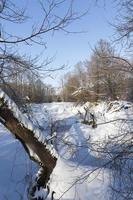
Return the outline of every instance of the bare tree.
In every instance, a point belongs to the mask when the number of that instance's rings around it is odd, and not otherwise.
[[[128,94],[128,76],[130,72],[132,69],[130,65],[128,64],[128,60],[119,57],[109,42],[105,40],[100,40],[97,44],[93,50],[91,58],[82,63],[81,62],[76,65],[75,68],[71,74],[68,74],[68,77],[64,83],[65,83],[65,88],[69,96],[72,94],[74,100],[80,102],[92,101],[105,100],[115,100],[119,98],[122,99],[127,98]],[[67,98],[70,99],[69,97]]]
[[[128,77],[126,73],[122,71],[122,68],[124,68],[124,62],[121,60],[120,59],[116,60],[117,56],[117,53],[116,53],[114,48],[112,47],[110,43],[104,40],[100,40],[94,49],[94,54],[93,59],[95,64],[92,67],[92,72],[94,69],[94,72],[98,73],[98,76],[92,73],[92,77],[93,76],[97,78],[96,82],[98,85],[99,89],[101,93],[105,94],[105,97],[107,97],[112,100],[121,99],[123,98],[126,93],[127,85],[126,85]],[[124,83],[123,81],[124,79]]]
[[[117,40],[121,41],[125,41],[130,52],[131,50],[132,52],[133,44],[133,1],[131,0],[125,0],[119,1],[119,0],[117,1],[118,11],[118,15],[116,19],[116,23],[114,25],[115,29],[116,27],[117,35]]]
[[[24,43],[29,45],[31,43],[36,43],[45,45],[45,43],[43,40],[43,35],[49,32],[53,32],[58,31],[60,30],[68,33],[72,31],[67,30],[67,26],[75,20],[76,20],[80,18],[86,13],[81,13],[83,14],[79,15],[75,12],[74,11],[74,1],[70,1],[66,3],[66,1],[61,1],[53,0],[47,1],[45,2],[40,0],[38,4],[38,9],[40,6],[40,13],[41,11],[43,17],[41,19],[40,23],[38,23],[38,26],[31,25],[31,30],[30,34],[26,36],[22,36],[8,33],[2,28],[1,29],[1,40],[0,42],[3,44],[13,44]],[[5,21],[16,23],[21,24],[19,23],[24,23],[28,20],[28,16],[26,16],[26,9],[17,7],[12,1],[8,0],[1,0],[1,13],[0,18]],[[67,6],[63,14],[59,15],[57,13],[58,8],[63,6]],[[24,2],[27,4],[27,1]]]

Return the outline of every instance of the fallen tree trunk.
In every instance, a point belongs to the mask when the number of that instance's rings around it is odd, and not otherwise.
[[[56,165],[57,158],[56,153],[53,147],[47,143],[44,137],[44,136],[38,128],[36,128],[28,118],[22,114],[14,102],[1,90],[0,91],[0,121],[16,138],[20,141],[31,159],[38,163],[40,165],[41,169],[40,169],[34,185],[29,191],[30,195],[30,199],[37,199],[37,197],[35,197],[36,189],[45,188],[47,191],[46,197],[48,195],[49,191],[49,189],[47,185],[48,181],[53,170]]]

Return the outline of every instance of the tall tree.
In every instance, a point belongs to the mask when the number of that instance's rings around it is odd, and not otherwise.
[[[124,84],[122,80],[126,78],[124,73],[119,71],[116,68],[116,64],[118,68],[121,68],[122,63],[120,60],[116,63],[114,60],[115,55],[117,55],[115,51],[112,47],[110,43],[104,40],[100,40],[94,49],[94,53],[92,57],[92,64],[90,64],[90,68],[92,71],[91,77],[92,76],[94,80],[94,87],[96,91],[97,94],[98,92],[102,94],[107,98],[107,97],[111,99],[112,100],[116,100],[118,96],[119,97],[121,98],[122,92],[124,93]]]

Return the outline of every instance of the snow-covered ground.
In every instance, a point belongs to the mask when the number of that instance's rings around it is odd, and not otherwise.
[[[113,144],[111,144],[112,138],[122,137],[122,135],[133,131],[133,104],[126,102],[116,102],[107,103],[103,102],[97,104],[87,103],[82,106],[76,106],[72,103],[61,103],[33,104],[31,107],[32,112],[29,114],[31,119],[35,125],[39,126],[48,141],[51,133],[54,133],[53,143],[59,155],[57,164],[51,176],[50,185],[51,191],[55,191],[54,198],[56,199],[71,200],[98,200],[96,199],[106,200],[111,199],[111,191],[110,187],[111,183],[111,170],[108,164],[109,158],[102,153],[98,153],[99,148],[105,149],[107,144],[109,144],[109,148],[114,148]],[[31,161],[29,159],[20,143],[12,137],[12,135],[0,124],[0,200],[27,200],[27,189],[32,181],[34,172],[36,171],[37,166]],[[94,116],[96,121],[96,127],[92,129],[92,116]],[[85,114],[86,112],[86,119],[87,123],[83,123]],[[133,139],[131,135],[130,140]]]

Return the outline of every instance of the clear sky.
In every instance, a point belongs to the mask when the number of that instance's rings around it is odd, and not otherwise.
[[[53,67],[59,67],[63,65],[63,64],[67,64],[68,66],[65,70],[56,72],[52,75],[53,79],[49,78],[46,78],[42,81],[58,86],[60,82],[60,77],[68,71],[70,71],[79,61],[83,61],[90,57],[91,53],[90,44],[93,48],[99,39],[104,39],[111,40],[114,32],[112,27],[108,22],[113,22],[116,15],[115,3],[111,0],[107,0],[104,7],[104,0],[100,0],[97,6],[94,5],[95,0],[75,0],[75,10],[83,12],[86,8],[90,8],[88,14],[78,21],[73,22],[68,28],[68,30],[73,31],[83,31],[83,33],[77,34],[66,34],[62,32],[56,32],[54,35],[50,34],[45,35],[44,38],[47,43],[47,48],[45,51],[43,47],[35,45],[31,47],[21,45],[19,48],[20,51],[29,55],[34,56],[40,52],[44,51],[43,57],[50,57],[54,56],[55,58],[51,65]],[[40,17],[40,14],[36,4],[37,0],[28,0],[28,8],[29,12],[34,18],[37,24]],[[16,30],[12,24],[3,25],[11,32],[14,33],[14,32],[24,34],[22,33],[28,34],[29,30],[29,25],[28,23],[24,26],[22,25],[16,26]],[[20,1],[16,0],[12,0],[18,4],[24,5],[25,0]],[[58,10],[59,14],[64,12],[65,8],[61,8]]]

